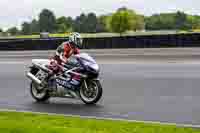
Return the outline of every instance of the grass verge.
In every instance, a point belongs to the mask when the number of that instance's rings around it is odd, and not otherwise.
[[[171,35],[176,34],[185,34],[200,33],[200,30],[196,30],[192,32],[182,31],[176,31],[178,32],[173,31],[169,32],[165,31],[155,31],[139,32],[132,32],[124,33],[123,36],[139,36],[146,35],[144,36],[153,35],[166,35],[173,34]],[[92,34],[88,33],[81,33],[82,37],[85,38],[95,38],[104,37],[102,38],[109,37],[118,37],[121,35],[118,33],[90,33]],[[36,35],[24,35],[12,36],[9,38],[24,39],[28,38],[31,39],[35,39],[40,38],[40,35],[38,34]],[[59,33],[55,34],[49,34],[49,37],[66,37],[70,34],[68,33]]]
[[[46,115],[41,115],[30,113],[5,112],[0,112],[0,133],[199,133],[200,129],[185,128],[181,127],[177,127],[174,125],[168,125],[141,123],[130,122],[120,121],[102,120],[88,119],[83,119],[75,117],[54,116]]]

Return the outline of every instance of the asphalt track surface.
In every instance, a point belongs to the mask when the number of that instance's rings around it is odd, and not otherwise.
[[[69,99],[52,98],[49,102],[43,103],[36,103],[29,94],[29,80],[26,79],[25,75],[25,71],[30,63],[31,58],[35,57],[42,58],[47,57],[47,53],[43,52],[11,52],[8,54],[5,52],[0,52],[0,109],[8,109],[32,111],[53,113],[75,115],[100,117],[126,119],[130,120],[153,121],[166,122],[182,124],[189,124],[200,125],[200,63],[197,59],[199,55],[199,49],[193,51],[192,49],[177,49],[170,53],[174,49],[168,51],[170,54],[166,53],[163,58],[159,60],[159,58],[154,59],[154,57],[146,59],[143,52],[139,52],[132,50],[128,52],[125,50],[121,51],[121,58],[109,55],[111,53],[102,50],[98,56],[98,51],[89,51],[89,53],[94,54],[101,67],[101,80],[104,90],[103,97],[97,105],[93,106],[86,106],[80,101]],[[152,49],[144,52],[150,57],[157,52]],[[120,54],[116,50],[113,54],[114,55]]]

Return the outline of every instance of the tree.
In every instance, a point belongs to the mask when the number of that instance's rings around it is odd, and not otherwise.
[[[133,29],[135,31],[140,30],[144,30],[145,29],[145,25],[144,16],[140,15],[136,15],[134,19],[135,19]]]
[[[22,24],[22,27],[21,34],[26,35],[34,34],[38,34],[40,31],[38,21],[35,19],[33,19],[31,23],[25,22]]]
[[[22,27],[21,34],[26,35],[32,34],[31,31],[31,25],[29,23],[25,22],[22,24]]]
[[[62,33],[66,32],[67,31],[66,20],[67,22],[66,17],[62,16],[64,17],[61,17],[56,20],[57,26],[57,32]]]
[[[188,15],[183,12],[177,11],[179,12],[173,13],[168,13],[156,14],[145,18],[146,29],[151,30],[179,30],[183,29],[184,30],[195,29],[199,27],[200,27],[200,17],[198,16],[196,16]]]
[[[108,15],[104,15],[104,16],[97,17],[95,13],[84,14],[82,13],[81,15],[76,17],[76,18],[73,22],[73,30],[74,30],[78,32],[87,33],[92,33],[103,32],[108,31],[107,25],[108,21],[107,21],[109,16]]]
[[[125,9],[121,10],[120,10],[113,14],[111,19],[110,22],[110,29],[114,32],[120,33],[120,36],[123,32],[127,32],[126,31],[134,29],[135,27],[134,28],[135,20],[136,16],[137,16],[134,11],[128,10],[123,10]]]
[[[111,16],[109,15],[103,15],[99,17],[98,18],[98,23],[97,28],[97,32],[108,32],[109,30],[109,20]]]
[[[97,17],[95,13],[89,13],[88,15],[82,14],[80,16],[76,17],[75,21],[74,19],[74,24],[73,26],[75,31],[79,32],[90,33],[95,33],[101,31],[101,29],[103,25],[100,24],[100,22]]]
[[[176,29],[188,29],[189,27],[188,23],[187,22],[187,15],[183,12],[178,11],[176,14]]]
[[[11,27],[13,28],[9,28],[7,31],[7,33],[10,33],[12,35],[17,35],[19,33],[19,29],[18,31],[17,27]]]
[[[67,32],[71,32],[72,31],[73,19],[71,17],[67,17],[67,18],[63,16],[61,17],[56,20],[57,22],[57,32],[62,33]]]
[[[190,26],[190,29],[200,29],[200,16],[196,16],[188,15],[187,18],[187,20]]]
[[[95,14],[93,13],[89,13],[86,20],[84,25],[86,26],[86,32],[89,33],[96,33],[97,31],[98,20]]]
[[[80,16],[77,16],[74,22],[74,25],[73,26],[75,31],[80,32],[86,32],[87,31],[87,27],[86,29],[85,25],[87,18],[87,16],[86,15],[82,13]]]
[[[55,32],[56,30],[56,19],[53,12],[47,9],[46,9],[42,10],[42,11],[39,16],[39,22],[40,32]]]
[[[120,11],[125,11],[130,10],[125,7],[122,7],[117,9],[118,13]]]
[[[35,19],[33,19],[30,25],[30,30],[31,34],[38,34],[40,31],[39,25],[37,20]]]
[[[145,20],[146,29],[151,30],[165,30],[176,29],[176,14],[174,13],[163,13],[161,14],[155,14],[149,17],[146,17]]]

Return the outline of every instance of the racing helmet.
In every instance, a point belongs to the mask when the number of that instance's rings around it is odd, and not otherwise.
[[[81,35],[79,33],[75,32],[76,33],[71,33],[69,36],[69,42],[71,43],[76,47],[81,48],[82,46],[83,41]]]

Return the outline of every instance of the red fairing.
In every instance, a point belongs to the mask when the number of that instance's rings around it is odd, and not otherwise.
[[[80,50],[77,48],[72,48],[71,44],[67,42],[65,43],[64,44],[63,51],[64,49],[63,53],[64,51],[64,57],[68,59],[72,54],[76,54],[74,55],[79,54],[80,54]],[[50,67],[52,70],[58,72],[58,71],[62,71],[61,68],[58,67],[57,64],[60,65],[62,65],[62,61],[59,56],[60,55],[55,55],[51,60]]]
[[[74,49],[74,54],[80,54],[80,50],[77,48]]]
[[[67,59],[68,58],[73,54],[79,54],[80,52],[81,51],[77,48],[72,48],[71,44],[69,43],[65,43],[64,48],[64,55]]]

